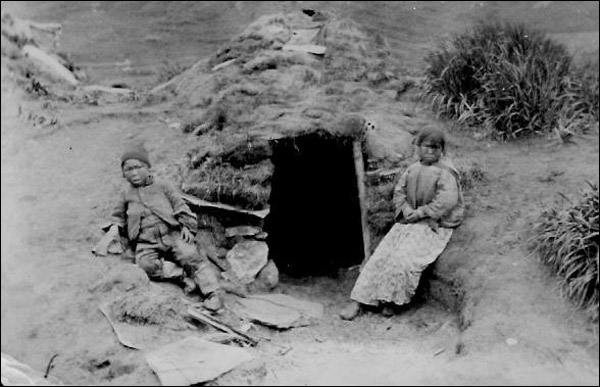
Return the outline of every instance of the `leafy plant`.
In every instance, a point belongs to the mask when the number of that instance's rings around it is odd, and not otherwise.
[[[588,182],[589,189],[584,190],[580,202],[565,208],[552,207],[542,213],[534,229],[534,234],[528,241],[529,246],[560,280],[561,293],[587,312],[592,320],[598,321],[599,305],[599,211],[598,203],[599,199],[598,185]]]
[[[548,39],[543,33],[519,24],[501,23],[490,24],[478,23],[472,30],[457,36],[450,42],[443,42],[437,51],[430,53],[426,58],[426,92],[433,107],[438,114],[455,119],[470,126],[482,126],[486,132],[497,138],[504,139],[524,137],[549,132],[557,125],[559,117],[577,120],[594,118],[594,94],[593,83],[582,75],[589,76],[590,71],[575,73],[572,69],[572,59],[565,46]]]
[[[487,167],[478,162],[473,160],[469,158],[460,158],[453,161],[459,174],[460,182],[463,191],[467,191],[475,187],[478,182],[484,182],[488,181],[487,175],[488,175]]]

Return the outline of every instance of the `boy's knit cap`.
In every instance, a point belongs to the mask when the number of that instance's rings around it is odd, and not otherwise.
[[[149,166],[151,166],[148,153],[144,146],[140,144],[129,149],[124,152],[121,158],[121,167],[128,159],[135,159],[143,162]]]

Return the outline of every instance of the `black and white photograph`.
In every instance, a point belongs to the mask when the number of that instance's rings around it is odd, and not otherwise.
[[[1,386],[402,386],[599,386],[599,164],[600,160],[599,95],[599,1],[1,1]]]

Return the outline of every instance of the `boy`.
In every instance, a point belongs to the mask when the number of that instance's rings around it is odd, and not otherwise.
[[[129,185],[120,195],[112,212],[108,233],[115,235],[123,235],[127,237],[130,247],[135,253],[135,261],[153,280],[172,280],[185,283],[187,291],[192,291],[197,286],[206,298],[204,305],[207,309],[216,310],[221,309],[220,287],[217,271],[207,259],[206,256],[202,256],[193,241],[197,223],[196,215],[192,212],[175,189],[166,182],[155,181],[150,170],[151,166],[146,149],[140,145],[125,152],[121,158],[121,167],[123,176]],[[183,275],[188,275],[193,281]]]

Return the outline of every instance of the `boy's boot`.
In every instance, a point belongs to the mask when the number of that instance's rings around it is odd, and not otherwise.
[[[205,308],[211,311],[217,311],[223,308],[223,303],[221,297],[221,291],[215,291],[207,296],[203,303],[204,308]]]

